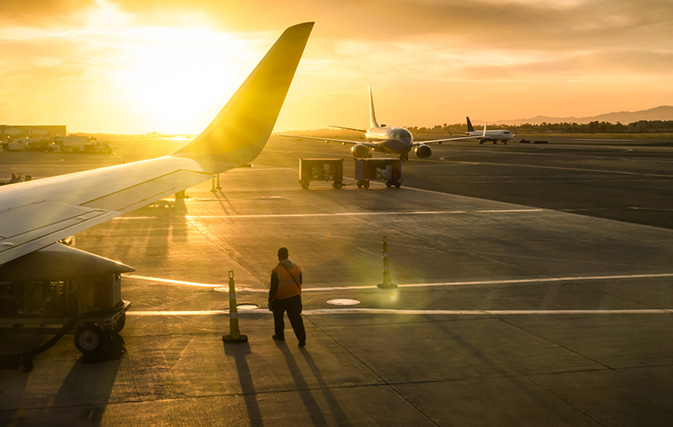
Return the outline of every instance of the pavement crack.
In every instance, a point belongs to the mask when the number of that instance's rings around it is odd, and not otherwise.
[[[564,349],[571,353],[575,354],[581,357],[591,361],[596,364],[602,366],[606,369],[613,371],[617,371],[615,369],[595,359],[583,354],[564,345],[551,340],[541,335],[535,333],[519,325],[508,320],[503,318],[498,318],[503,322],[524,332],[537,338],[559,347]]]
[[[405,401],[427,420],[435,425],[439,426],[439,424],[435,421],[417,405],[412,402],[393,385],[390,383],[377,372],[363,360],[355,354],[327,331],[327,330],[318,325],[309,318],[306,319],[313,324],[313,326],[319,330],[329,338],[363,366],[366,368],[381,381],[381,385],[385,385],[395,392],[399,397]]]
[[[534,385],[551,394],[574,410],[582,414],[596,423],[602,426],[606,426],[606,424],[602,423],[597,419],[590,414],[574,405],[574,404],[567,399],[562,396],[557,392],[550,388],[544,386],[537,382],[533,380],[530,376],[526,375],[527,380]]]

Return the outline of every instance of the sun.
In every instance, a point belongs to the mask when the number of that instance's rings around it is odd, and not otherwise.
[[[151,129],[165,133],[184,133],[188,130],[199,132],[216,114],[219,109],[245,77],[244,66],[246,53],[242,42],[226,34],[204,29],[147,28],[136,31],[136,43],[129,43],[120,57],[115,78],[126,108],[143,117]]]

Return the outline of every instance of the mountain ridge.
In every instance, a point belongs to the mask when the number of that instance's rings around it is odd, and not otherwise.
[[[673,120],[673,106],[659,106],[650,109],[635,111],[626,111],[606,113],[594,116],[584,117],[560,117],[544,116],[540,115],[532,118],[522,119],[498,120],[491,123],[496,124],[518,125],[525,124],[557,123],[561,123],[565,122],[583,124],[595,121],[602,122],[607,122],[615,124],[619,122],[623,124],[627,124],[643,120],[647,121],[662,120]]]

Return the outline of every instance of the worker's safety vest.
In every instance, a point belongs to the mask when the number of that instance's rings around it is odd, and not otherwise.
[[[298,265],[294,264],[292,268],[287,269],[279,264],[273,270],[277,274],[279,281],[275,299],[286,299],[300,294],[301,290],[299,283],[301,271]]]

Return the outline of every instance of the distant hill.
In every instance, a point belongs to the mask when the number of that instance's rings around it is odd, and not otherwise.
[[[564,122],[584,124],[594,121],[627,124],[643,120],[647,121],[662,120],[673,120],[673,106],[660,106],[650,109],[632,112],[613,112],[590,117],[560,117],[538,116],[533,118],[506,120],[498,120],[493,124],[502,124],[519,125],[527,123],[531,124],[552,123],[562,123]]]

